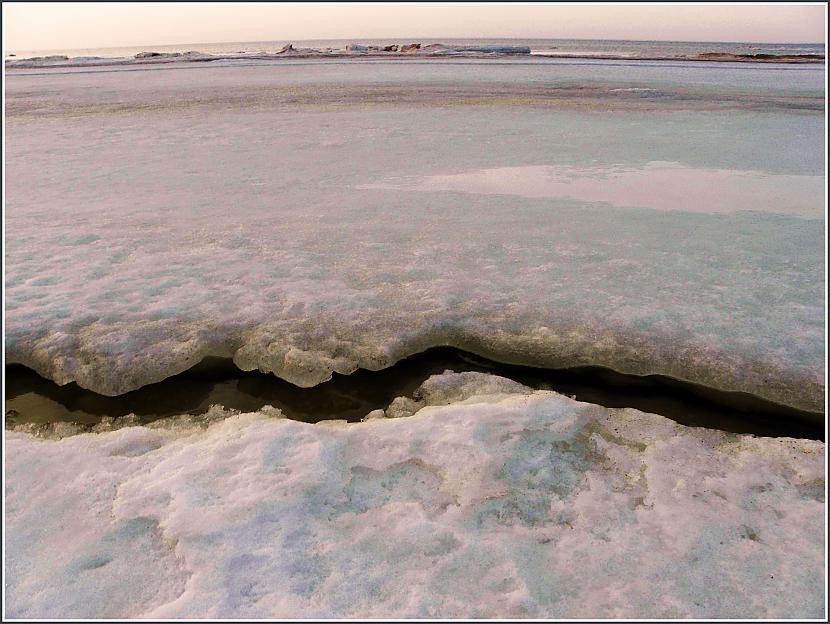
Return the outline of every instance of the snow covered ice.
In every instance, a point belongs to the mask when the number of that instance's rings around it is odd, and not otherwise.
[[[54,379],[114,396],[182,372],[208,356],[230,357],[243,370],[261,369],[304,387],[359,368],[378,370],[434,346],[449,345],[501,362],[550,367],[597,365],[632,374],[660,374],[723,390],[738,390],[811,412],[824,411],[824,67],[688,63],[435,59],[390,62],[295,59],[101,67],[8,68],[6,79],[6,358]],[[489,375],[471,372],[433,376],[415,393],[367,414],[364,423],[288,421],[275,407],[240,415],[215,406],[207,415],[171,418],[146,426],[105,422],[89,434],[62,423],[44,431],[22,425],[5,433],[7,617],[586,617],[821,618],[824,610],[825,444],[814,440],[752,437],[684,426],[634,409],[607,409]]]
[[[628,66],[583,63],[421,60],[414,64],[298,61],[222,66],[9,72],[7,83],[7,356],[62,384],[74,380],[105,395],[122,393],[183,371],[207,355],[230,357],[244,370],[259,368],[306,387],[358,368],[377,369],[433,345],[453,345],[499,360],[545,366],[603,365],[634,374],[659,373],[722,389],[746,391],[799,408],[821,411],[824,401],[823,202],[823,73],[817,68]],[[393,180],[454,179],[480,170],[527,171],[526,167],[580,173],[581,186],[593,180],[598,191],[573,197],[508,195],[444,188],[400,188]],[[741,198],[714,211],[685,202],[658,210],[661,176],[679,173]],[[597,171],[644,171],[656,197],[609,207]]]
[[[261,413],[230,415],[214,409],[207,427],[185,419],[154,427],[134,427],[49,440],[7,431],[6,610],[11,617],[666,617],[821,617],[824,601],[824,443],[806,440],[759,438],[683,427],[661,417],[632,410],[608,410],[544,391],[532,392],[508,380],[468,372],[432,377],[415,416],[349,425],[332,421],[309,425]]]

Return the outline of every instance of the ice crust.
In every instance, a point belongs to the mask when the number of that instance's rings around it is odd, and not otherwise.
[[[419,391],[420,408],[412,418],[376,418],[354,425],[330,421],[313,426],[280,418],[277,410],[231,415],[216,407],[207,417],[174,419],[165,424],[46,440],[21,432],[6,433],[6,617],[287,618],[347,617],[822,618],[824,606],[824,443],[806,440],[759,438],[680,426],[662,417],[627,409],[606,409],[476,372],[431,377]]]
[[[507,65],[425,61],[415,65],[304,64],[254,67],[186,67],[6,76],[6,356],[62,384],[71,381],[105,394],[118,394],[181,372],[208,355],[231,357],[244,370],[259,368],[306,387],[360,367],[375,370],[434,345],[451,345],[498,360],[544,366],[602,365],[633,374],[659,373],[727,390],[741,390],[804,409],[824,409],[824,219],[807,217],[790,203],[728,213],[610,206],[593,200],[365,187],[389,181],[512,167],[623,168],[637,171],[658,160],[693,170],[747,172],[766,182],[823,176],[823,116],[809,109],[823,98],[823,73],[815,70],[650,67],[620,68],[597,65]]]

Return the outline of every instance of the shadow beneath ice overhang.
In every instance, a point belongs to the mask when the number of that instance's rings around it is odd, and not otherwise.
[[[244,412],[255,411],[268,404],[278,408],[290,419],[311,423],[327,420],[359,421],[372,410],[386,408],[397,396],[410,396],[429,376],[449,370],[456,372],[474,371],[506,377],[537,390],[553,390],[581,401],[609,408],[631,408],[664,416],[682,425],[769,437],[788,437],[824,440],[825,415],[777,404],[747,393],[723,391],[661,375],[640,376],[620,373],[606,367],[590,366],[561,369],[548,369],[500,363],[454,348],[439,346],[400,361],[380,371],[359,370],[349,375],[334,374],[331,380],[311,388],[301,388],[267,373],[240,371],[230,359],[208,358],[181,374],[119,396],[107,397],[79,387],[75,382],[62,387],[21,365],[6,366],[6,427],[29,423],[46,424],[64,421],[93,426],[106,417],[117,418],[134,413],[139,424],[181,414],[202,414],[215,404]]]

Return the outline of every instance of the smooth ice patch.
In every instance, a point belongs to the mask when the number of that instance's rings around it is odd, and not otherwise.
[[[824,211],[823,192],[825,180],[823,176],[807,175],[771,175],[763,172],[691,167],[679,163],[654,161],[641,167],[619,166],[614,167],[528,166],[490,168],[449,175],[435,175],[403,181],[392,179],[380,183],[363,185],[357,188],[370,189],[460,192],[490,195],[513,195],[531,198],[562,198],[592,202],[602,202],[621,207],[635,207],[708,213],[729,213],[749,211],[800,215],[813,218],[821,217]]]

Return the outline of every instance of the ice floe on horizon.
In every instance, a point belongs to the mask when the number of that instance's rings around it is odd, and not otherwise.
[[[257,59],[264,60],[291,57],[344,57],[385,56],[391,58],[413,56],[505,56],[528,55],[532,52],[529,47],[492,45],[476,46],[446,46],[442,44],[431,44],[422,46],[420,43],[382,46],[351,44],[339,49],[329,48],[298,48],[289,43],[279,50],[271,52],[242,52],[235,54],[213,54],[196,51],[178,52],[166,52],[146,51],[138,53],[131,57],[70,57],[63,55],[58,55],[22,58],[7,58],[4,65],[8,68],[62,67],[94,65],[115,65],[218,61],[222,60]]]
[[[536,50],[524,45],[475,45],[431,43],[423,45],[416,42],[399,44],[377,45],[350,43],[341,48],[326,47],[322,48],[295,47],[292,43],[285,44],[281,49],[272,51],[241,51],[237,53],[210,53],[198,51],[172,52],[143,51],[129,57],[69,57],[65,55],[56,55],[21,58],[11,55],[5,59],[5,67],[10,68],[64,67],[79,67],[91,65],[106,65],[155,64],[175,62],[199,62],[246,59],[251,60],[265,60],[292,57],[312,58],[317,57],[350,58],[379,57],[395,58],[418,57],[457,57],[480,58],[530,56],[537,58],[610,60],[638,62],[643,61],[657,61],[745,63],[823,64],[825,60],[824,54],[738,54],[727,52],[711,52],[692,55],[644,55],[617,51],[610,53],[593,50],[583,50],[557,51],[555,47]]]

